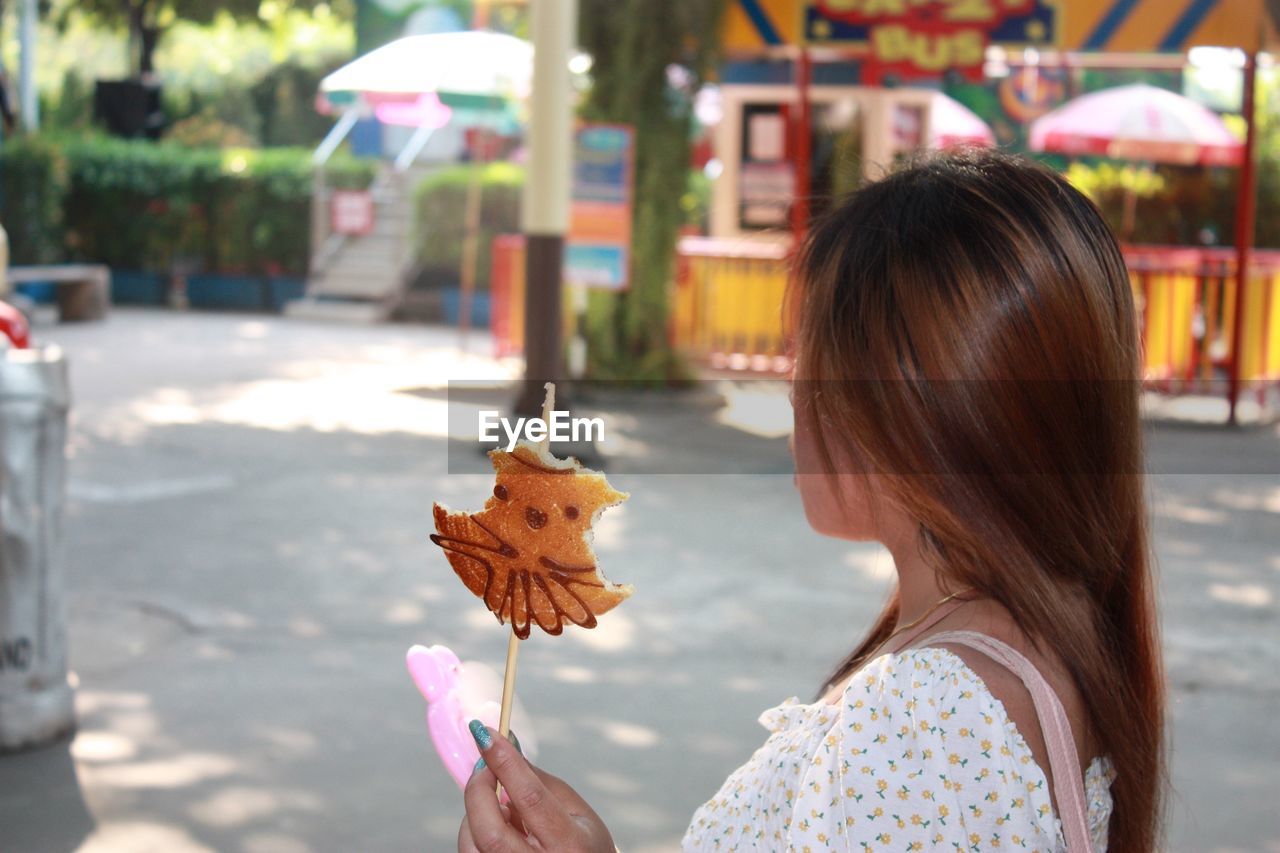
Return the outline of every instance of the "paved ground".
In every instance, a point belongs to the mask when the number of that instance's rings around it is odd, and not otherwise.
[[[67,523],[72,662],[79,679],[79,734],[72,743],[0,759],[0,851],[397,851],[450,849],[461,811],[457,792],[434,759],[423,725],[423,704],[403,671],[402,654],[412,643],[446,643],[462,655],[501,665],[506,635],[456,580],[426,537],[431,500],[475,506],[490,488],[485,474],[448,473],[445,402],[437,389],[450,379],[502,376],[511,367],[454,353],[452,332],[411,327],[335,328],[263,318],[117,310],[106,324],[39,328],[70,353],[76,397]],[[883,599],[891,566],[879,549],[820,539],[808,530],[790,482],[784,436],[757,418],[749,430],[699,397],[657,419],[608,401],[629,459],[676,447],[685,471],[740,472],[654,476],[617,464],[613,480],[634,497],[601,521],[596,548],[609,575],[641,591],[595,630],[529,642],[522,653],[520,692],[533,717],[545,767],[572,779],[609,822],[627,853],[673,849],[692,810],[764,739],[755,716],[788,695],[808,696]],[[1174,720],[1170,848],[1181,851],[1280,850],[1280,731],[1275,710],[1280,694],[1280,436],[1274,428],[1240,431],[1162,426],[1152,432],[1152,468],[1198,472],[1152,476]]]

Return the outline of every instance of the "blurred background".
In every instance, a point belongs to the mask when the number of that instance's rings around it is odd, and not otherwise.
[[[1273,63],[1278,5],[1264,0],[1042,0],[966,4],[803,0],[0,0],[0,586],[0,851],[449,850],[463,811],[456,787],[436,757],[403,655],[412,643],[447,645],[463,659],[501,670],[506,637],[429,542],[431,501],[478,508],[492,485],[468,428],[479,409],[536,410],[521,379],[556,379],[577,413],[605,418],[607,440],[571,448],[634,497],[600,520],[595,547],[607,575],[639,591],[594,630],[533,637],[523,653],[519,689],[540,763],[579,787],[628,853],[676,849],[691,812],[764,740],[758,713],[794,694],[806,702],[884,601],[893,567],[879,546],[822,540],[809,530],[790,482],[787,342],[781,311],[790,254],[815,215],[909,156],[957,145],[992,145],[1041,159],[1094,199],[1122,243],[1141,314],[1151,493],[1173,711],[1170,850],[1280,851],[1280,733],[1271,709],[1280,689],[1280,72]]]

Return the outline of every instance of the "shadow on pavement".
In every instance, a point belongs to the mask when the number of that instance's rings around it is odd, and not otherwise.
[[[71,740],[67,739],[47,747],[24,752],[0,755],[0,850],[37,851],[41,853],[59,853],[76,850],[96,826],[85,804],[70,751]]]
[[[450,849],[462,814],[461,797],[431,749],[422,701],[403,667],[411,644],[447,644],[463,658],[502,667],[506,633],[461,584],[429,540],[431,503],[476,509],[493,488],[489,466],[473,447],[455,453],[442,385],[461,368],[438,353],[455,338],[419,328],[331,329],[269,320],[118,312],[102,327],[58,328],[71,356],[77,399],[67,518],[68,604],[81,731],[73,757],[67,744],[0,759],[0,851],[99,850],[389,851]],[[521,653],[519,695],[534,719],[546,769],[571,781],[608,821],[621,848],[636,853],[674,849],[692,811],[766,738],[756,715],[794,693],[806,701],[872,618],[886,595],[892,565],[880,548],[813,535],[793,490],[783,422],[749,416],[780,408],[772,397],[748,394],[738,410],[655,395],[639,400],[582,397],[581,413],[608,412],[617,450],[608,467],[611,481],[633,497],[601,518],[594,548],[611,580],[635,584],[638,594],[594,629],[535,639]],[[1171,850],[1274,849],[1275,768],[1280,760],[1273,710],[1280,688],[1279,592],[1280,433],[1273,429],[1206,430],[1151,425],[1149,479],[1172,706]],[[503,408],[506,392],[452,400],[474,430],[478,408]]]

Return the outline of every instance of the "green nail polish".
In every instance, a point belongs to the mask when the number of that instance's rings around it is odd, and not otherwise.
[[[523,750],[516,735],[513,731],[508,733],[508,739],[523,756]]]
[[[488,749],[492,746],[492,737],[488,730],[482,722],[478,720],[471,720],[469,724],[469,729],[478,747],[482,752]]]
[[[480,771],[486,767],[486,762],[482,756],[473,767],[473,774]]]

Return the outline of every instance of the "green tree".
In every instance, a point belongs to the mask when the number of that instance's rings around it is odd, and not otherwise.
[[[1257,198],[1255,245],[1266,248],[1280,248],[1280,72],[1273,68],[1259,70],[1256,98]],[[1239,170],[1231,170],[1232,183],[1238,187]],[[1244,121],[1241,117],[1236,124],[1242,137]],[[1234,209],[1230,217],[1234,235]]]
[[[591,377],[666,380],[680,377],[685,369],[667,339],[669,289],[679,228],[685,215],[679,200],[689,191],[690,138],[693,125],[692,99],[718,58],[720,24],[726,0],[580,0],[579,41],[593,59],[593,84],[581,111],[585,120],[627,123],[636,129],[636,145],[630,290],[623,293],[592,292],[587,320],[588,368]]]
[[[348,19],[354,15],[353,0],[338,0],[332,3],[325,0],[76,0],[62,5],[59,18],[64,24],[71,14],[86,14],[105,26],[126,29],[130,37],[132,71],[139,76],[154,71],[153,56],[158,42],[168,27],[180,19],[202,24],[211,22],[220,14],[229,14],[240,20],[260,20],[260,8],[269,3],[282,10],[295,8],[309,10],[321,5],[329,5]]]

